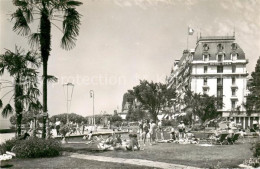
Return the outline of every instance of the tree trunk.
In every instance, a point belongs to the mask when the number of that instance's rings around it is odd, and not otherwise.
[[[45,4],[43,1],[43,5],[44,7],[42,11],[41,11],[40,30],[40,40],[41,50],[41,54],[43,65],[43,113],[47,113],[48,109],[47,108],[47,80],[48,74],[47,72],[48,60],[50,53],[51,47],[50,49],[51,41],[51,24],[49,18],[49,12],[47,8],[46,9]],[[43,125],[42,138],[45,138],[46,136],[46,118],[43,118]]]
[[[17,131],[16,131],[18,135],[19,138],[21,135],[21,123],[22,119],[23,105],[20,99],[18,98],[23,95],[23,90],[21,85],[20,84],[20,76],[18,75],[15,81],[15,94],[14,99],[15,103],[13,104],[15,104],[15,108],[17,120],[16,119],[17,127]]]
[[[47,77],[46,79],[47,75],[47,63],[43,63],[43,78],[44,76],[43,81],[43,111],[44,113],[47,112]],[[43,116],[43,125],[42,134],[42,138],[46,138],[46,117]]]

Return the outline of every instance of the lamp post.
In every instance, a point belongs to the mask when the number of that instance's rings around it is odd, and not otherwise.
[[[90,98],[93,98],[93,123],[92,121],[93,125],[94,126],[95,126],[95,122],[94,109],[94,91],[92,90],[90,90]]]
[[[67,110],[67,123],[68,125],[69,121],[68,115],[70,111],[70,107],[71,105],[73,92],[74,88],[74,84],[70,83],[66,83],[68,84],[63,84],[64,92],[64,93],[66,96],[66,102],[67,106],[66,104]]]

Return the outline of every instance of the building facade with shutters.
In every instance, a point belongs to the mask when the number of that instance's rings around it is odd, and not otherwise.
[[[245,128],[252,125],[254,119],[259,121],[258,115],[254,114],[249,117],[246,115],[246,111],[243,105],[246,101],[247,91],[247,79],[248,73],[246,69],[246,65],[248,61],[243,50],[235,40],[235,36],[209,36],[198,38],[196,46],[194,50],[184,50],[183,55],[180,60],[175,61],[170,77],[168,79],[168,87],[175,87],[178,94],[177,100],[183,99],[186,88],[196,93],[212,95],[217,96],[225,104],[218,104],[218,111],[222,113],[222,117],[226,117],[228,121],[231,116],[237,123],[239,122]],[[185,103],[177,102],[181,104],[175,106],[175,111],[181,112]]]

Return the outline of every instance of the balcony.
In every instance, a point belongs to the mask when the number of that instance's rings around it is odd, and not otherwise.
[[[233,95],[229,98],[232,100],[238,100],[238,97],[235,95]]]
[[[239,87],[235,84],[233,84],[232,83],[231,88],[237,88]]]

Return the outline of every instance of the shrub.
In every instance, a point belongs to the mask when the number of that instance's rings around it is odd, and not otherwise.
[[[58,156],[60,153],[61,149],[61,145],[59,141],[54,139],[49,139],[47,140],[35,137],[29,137],[29,139],[25,140],[14,140],[16,139],[9,140],[2,144],[1,147],[1,152],[4,151],[12,151],[17,154],[15,155],[20,158],[32,158],[47,157],[51,157]]]
[[[20,141],[14,138],[9,140],[8,140],[0,145],[0,153],[3,154],[7,151],[11,151],[14,146]]]
[[[253,144],[252,150],[253,152],[254,157],[260,157],[260,142],[256,142],[258,143]]]

